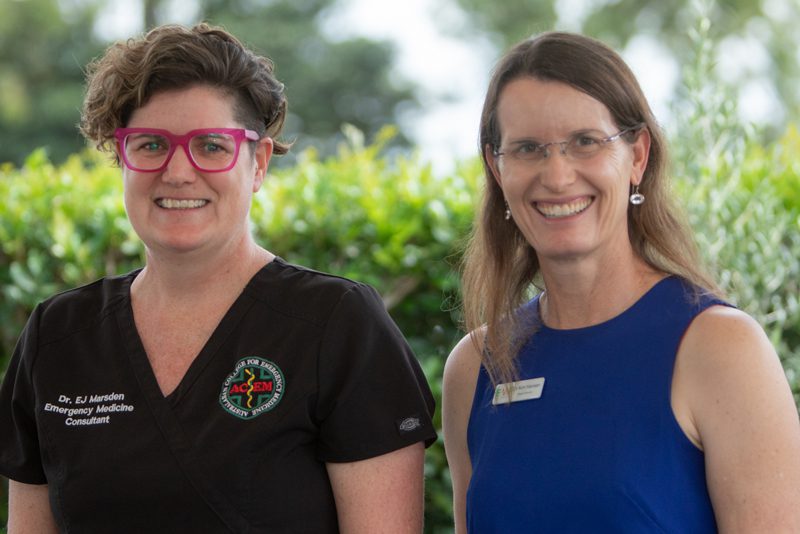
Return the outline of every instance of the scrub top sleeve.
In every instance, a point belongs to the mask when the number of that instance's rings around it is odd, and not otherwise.
[[[344,295],[334,309],[325,328],[318,364],[319,391],[316,417],[321,421],[318,454],[322,461],[331,462],[357,461],[385,454],[420,441],[429,445],[437,438],[431,418],[435,403],[420,365],[401,333],[388,314],[377,292],[369,286],[357,284]]]
[[[37,348],[37,325],[39,316],[38,307],[29,320],[17,344],[0,389],[0,474],[18,482],[33,484],[46,484],[47,480],[42,466],[35,412],[36,403],[32,375],[32,367]]]

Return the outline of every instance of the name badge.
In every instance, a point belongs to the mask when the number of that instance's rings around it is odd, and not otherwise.
[[[508,402],[516,402],[540,398],[542,394],[545,381],[545,377],[539,377],[510,383],[497,385],[495,391],[492,403],[493,405],[504,404]]]

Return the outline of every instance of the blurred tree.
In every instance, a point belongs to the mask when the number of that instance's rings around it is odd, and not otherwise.
[[[153,28],[157,23],[159,10],[163,8],[164,4],[164,0],[143,0],[143,12],[144,28]]]
[[[392,70],[394,51],[390,43],[360,38],[340,40],[321,31],[320,24],[328,13],[336,8],[337,0],[199,0],[200,10],[203,19],[223,26],[256,50],[274,60],[277,77],[285,83],[289,106],[286,134],[297,139],[296,153],[306,146],[314,145],[324,154],[331,154],[342,140],[341,127],[343,123],[352,124],[371,137],[383,126],[394,122],[399,107],[418,105],[411,82],[394,80]],[[405,138],[399,137],[395,142],[406,144]]]
[[[278,77],[286,84],[291,113],[285,131],[288,139],[297,139],[297,153],[305,146],[314,145],[324,154],[332,154],[341,140],[341,125],[348,122],[371,136],[386,124],[393,123],[399,106],[413,107],[417,104],[413,84],[392,78],[394,51],[389,43],[363,39],[342,40],[322,33],[321,24],[329,11],[336,8],[337,0],[197,0],[198,19],[222,25],[258,52],[274,60]],[[100,54],[107,44],[100,41],[93,29],[100,11],[109,0],[0,0],[0,107],[0,162],[10,161],[19,165],[35,147],[46,146],[51,160],[58,162],[84,146],[76,128],[83,92],[83,67],[92,58]],[[169,22],[170,2],[166,0],[143,0],[141,13],[142,29]],[[406,139],[399,135],[394,144],[407,144]],[[284,166],[294,160],[284,157]]]
[[[498,2],[494,0],[455,0],[469,22],[458,30],[466,37],[476,30],[486,33],[497,46],[498,52],[535,33],[552,29],[569,29],[597,37],[620,51],[637,36],[651,36],[670,51],[679,64],[685,64],[691,56],[693,43],[687,36],[687,29],[694,26],[699,12],[711,21],[711,38],[721,43],[719,54],[733,59],[722,64],[720,56],[714,68],[726,71],[719,73],[726,83],[739,88],[740,106],[747,106],[747,91],[762,78],[774,91],[777,108],[783,107],[784,116],[768,117],[769,121],[781,131],[786,120],[800,112],[800,92],[796,90],[800,77],[800,62],[797,55],[800,48],[800,33],[795,29],[800,16],[800,0],[585,0],[581,1],[525,0]]]
[[[0,109],[0,162],[11,161],[18,164],[36,147],[46,146],[53,160],[61,161],[69,154],[82,148],[84,143],[75,126],[78,121],[83,88],[83,66],[103,48],[91,32],[99,3],[94,0],[73,1],[67,5],[56,0],[0,0]]]

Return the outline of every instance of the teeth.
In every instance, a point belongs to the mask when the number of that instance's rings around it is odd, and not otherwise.
[[[160,198],[156,200],[157,205],[163,208],[170,209],[189,209],[202,207],[208,203],[208,200],[197,199],[199,200],[191,199],[182,200],[176,199]]]
[[[565,204],[541,203],[536,204],[537,210],[546,217],[550,218],[567,217],[581,212],[587,208],[593,201],[589,198],[584,198]]]

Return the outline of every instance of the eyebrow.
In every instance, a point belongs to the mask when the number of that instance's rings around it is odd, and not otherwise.
[[[559,140],[564,141],[576,135],[585,134],[597,134],[604,137],[606,135],[604,131],[598,128],[588,127],[573,130],[567,133],[565,137]],[[533,136],[523,136],[525,135],[510,139],[507,141],[511,145],[527,143],[542,144],[556,141],[542,141]]]
[[[135,138],[144,137],[165,137],[161,134],[156,132],[135,132],[137,133],[132,133],[128,135]]]
[[[508,142],[508,145],[513,146],[527,144],[535,144],[537,145],[542,143],[538,140],[534,138],[519,138]]]

